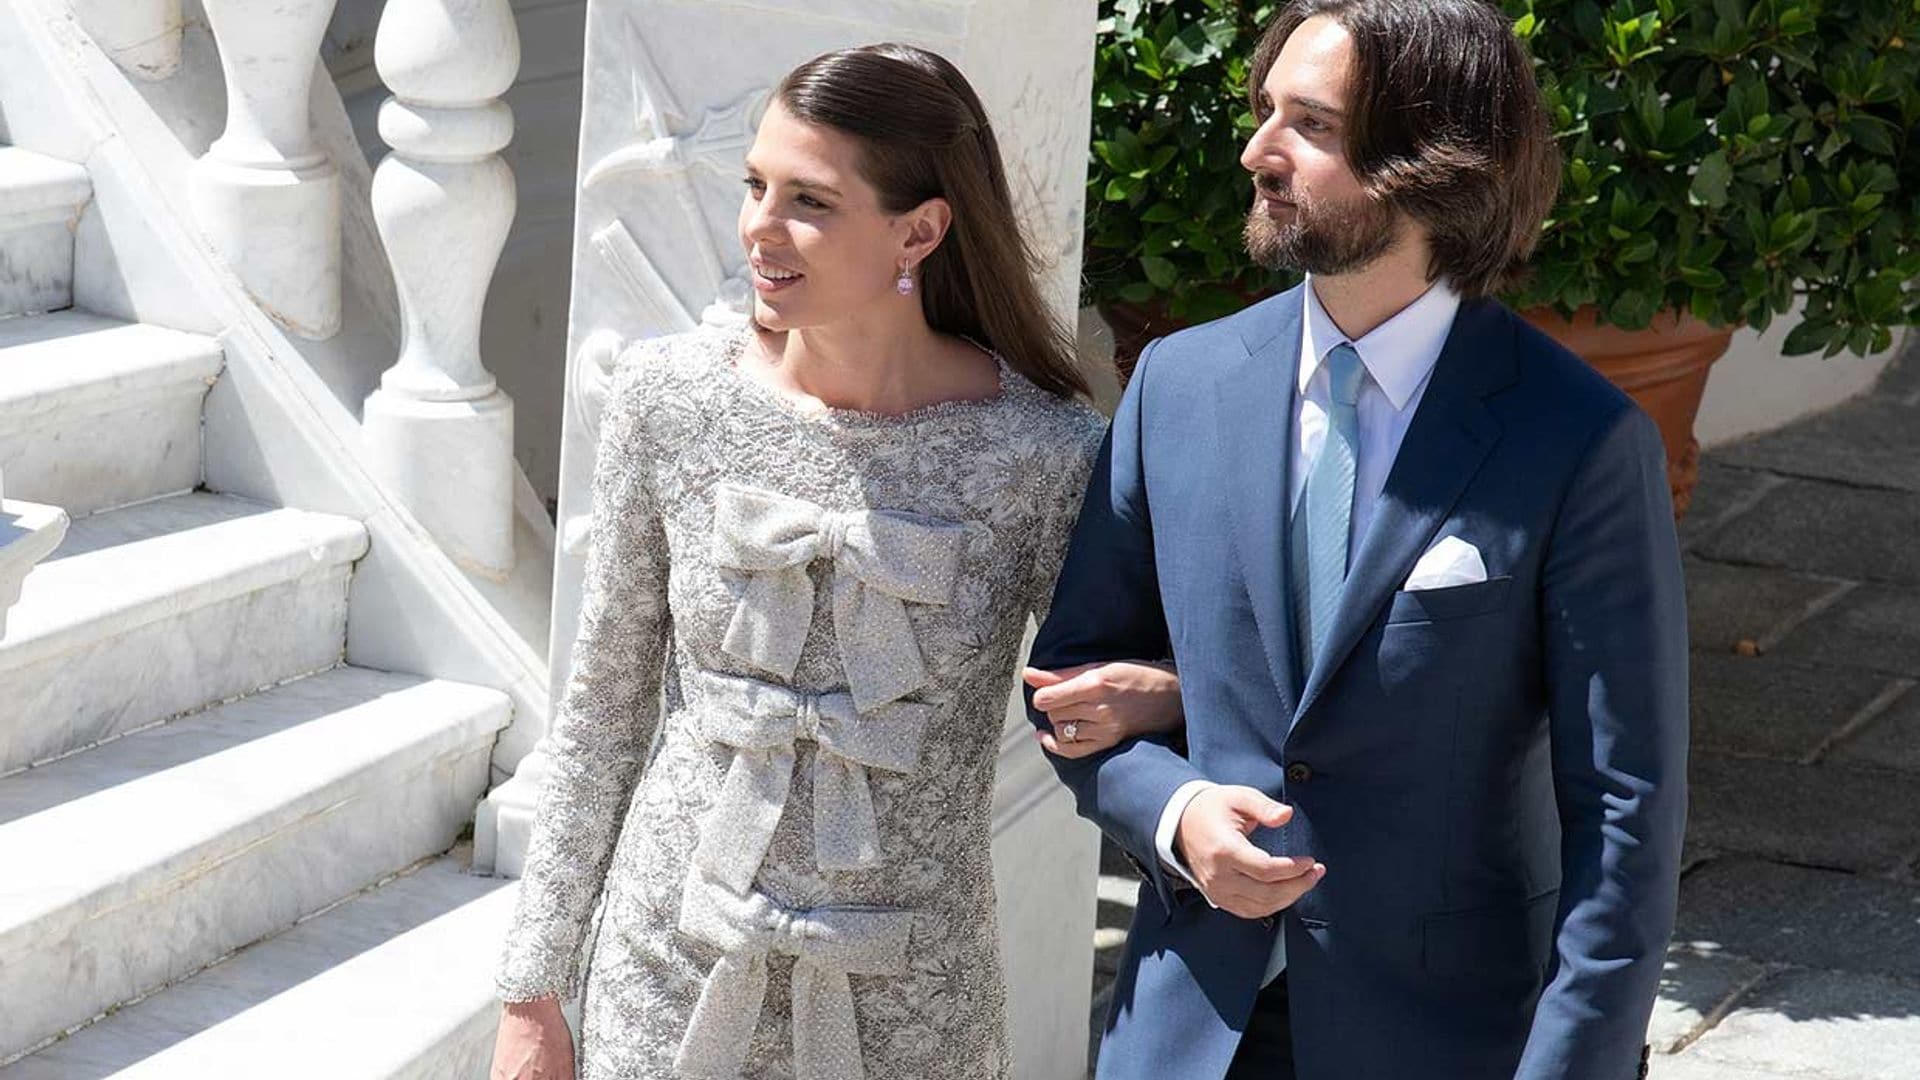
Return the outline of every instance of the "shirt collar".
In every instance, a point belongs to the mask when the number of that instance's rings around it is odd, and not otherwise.
[[[1434,283],[1421,297],[1356,342],[1343,333],[1318,300],[1310,275],[1303,291],[1306,317],[1302,321],[1303,337],[1298,374],[1298,387],[1302,395],[1327,354],[1341,343],[1351,343],[1376,384],[1380,387],[1396,411],[1403,410],[1432,370],[1449,335],[1461,301],[1459,296],[1445,280]]]

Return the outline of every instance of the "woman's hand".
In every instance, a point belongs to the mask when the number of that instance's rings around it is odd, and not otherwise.
[[[502,1011],[489,1080],[575,1080],[574,1050],[570,1031],[558,1001],[550,997],[522,1003],[508,1003]]]
[[[1029,667],[1022,672],[1025,683],[1035,689],[1034,707],[1047,714],[1052,730],[1036,732],[1045,751],[1063,757],[1078,758],[1102,751],[1130,738],[1178,729],[1183,722],[1179,679],[1171,664],[1136,661],[1122,661],[1085,665],[1053,672]]]

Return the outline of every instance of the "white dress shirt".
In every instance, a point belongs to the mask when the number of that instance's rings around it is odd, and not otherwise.
[[[1330,402],[1329,375],[1323,360],[1338,345],[1351,342],[1366,370],[1358,402],[1359,439],[1350,549],[1356,550],[1375,516],[1375,507],[1453,324],[1461,299],[1444,281],[1435,284],[1417,300],[1356,341],[1339,329],[1317,298],[1310,278],[1301,293],[1305,309],[1291,422],[1290,505],[1295,507],[1327,436]],[[1156,850],[1163,863],[1191,882],[1193,877],[1173,852],[1173,842],[1182,813],[1195,795],[1217,784],[1197,779],[1177,788],[1164,809],[1156,831]],[[1284,938],[1276,938],[1275,963],[1269,966],[1269,975],[1284,965]],[[1284,557],[1280,537],[1275,537],[1274,559]]]

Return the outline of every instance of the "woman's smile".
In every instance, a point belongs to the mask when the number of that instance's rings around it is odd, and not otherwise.
[[[799,272],[785,268],[764,259],[756,258],[752,261],[754,289],[763,294],[769,294],[785,290],[796,285],[806,276]]]

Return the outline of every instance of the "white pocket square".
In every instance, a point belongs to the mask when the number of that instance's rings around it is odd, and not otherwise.
[[[1435,543],[1418,561],[1403,587],[1403,591],[1422,591],[1481,583],[1487,580],[1488,574],[1480,553],[1474,545],[1454,536],[1448,536]]]

